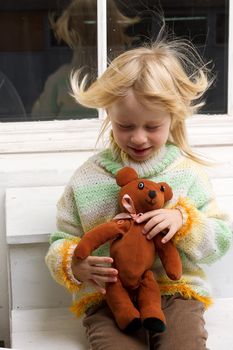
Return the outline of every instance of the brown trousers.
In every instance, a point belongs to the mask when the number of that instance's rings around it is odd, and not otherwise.
[[[89,350],[144,350],[148,349],[153,350],[207,350],[206,346],[207,332],[204,327],[205,323],[203,317],[204,311],[204,307],[202,303],[196,300],[189,300],[183,299],[179,294],[172,296],[162,296],[162,306],[167,322],[167,327],[164,333],[149,336],[143,329],[130,335],[125,334],[119,330],[107,305],[103,306],[94,312],[87,315],[84,319],[83,323],[86,328],[86,332],[90,345]]]

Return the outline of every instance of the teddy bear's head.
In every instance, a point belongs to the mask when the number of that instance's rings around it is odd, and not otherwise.
[[[118,171],[116,178],[116,182],[121,188],[119,196],[119,204],[121,210],[125,211],[125,208],[122,203],[123,196],[127,200],[128,196],[132,199],[135,209],[137,213],[150,211],[155,209],[159,209],[163,207],[165,203],[171,199],[173,195],[172,191],[170,187],[167,183],[163,182],[157,183],[147,179],[139,179],[136,171],[132,168],[128,167],[125,167]]]

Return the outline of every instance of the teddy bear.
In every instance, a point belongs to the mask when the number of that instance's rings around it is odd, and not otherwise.
[[[182,272],[182,263],[177,249],[171,240],[166,243],[162,243],[161,241],[165,233],[161,232],[151,239],[148,239],[142,232],[145,223],[137,223],[137,217],[143,213],[153,210],[162,208],[166,202],[170,200],[173,195],[172,190],[168,184],[164,182],[157,183],[147,179],[140,179],[136,171],[130,167],[124,167],[116,173],[116,183],[121,187],[118,198],[120,213],[110,221],[99,225],[91,230],[85,233],[74,251],[76,258],[80,259],[84,259],[100,246],[110,240],[110,255],[113,259],[113,267],[118,270],[117,282],[106,283],[106,301],[114,316],[116,323],[122,331],[131,332],[138,330],[142,325],[147,331],[159,333],[166,329],[166,323],[165,316],[161,308],[161,298],[159,286],[151,269],[156,257],[159,257],[168,277],[173,280],[177,280],[181,278]]]

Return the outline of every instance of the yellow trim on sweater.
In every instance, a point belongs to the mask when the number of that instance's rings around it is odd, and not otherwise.
[[[78,301],[73,303],[74,304],[70,307],[70,311],[72,312],[78,317],[82,316],[86,310],[90,307],[100,304],[104,299],[104,295],[98,292],[93,292],[95,293],[92,293],[83,297],[83,298]]]
[[[173,295],[177,293],[181,294],[185,299],[195,299],[203,303],[206,309],[213,304],[213,301],[211,297],[206,297],[201,295],[197,293],[188,286],[189,285],[184,284],[176,283],[178,284],[168,285],[160,285],[160,291],[162,295]]]
[[[185,212],[187,216],[186,219],[185,223],[181,228],[175,235],[173,239],[174,242],[176,243],[187,235],[191,230],[193,225],[195,225],[199,223],[198,211],[197,210],[190,202],[188,199],[180,197],[173,207],[171,207],[171,209],[175,209],[177,207],[181,207]]]
[[[173,295],[177,293],[181,295],[186,299],[195,299],[203,303],[206,309],[213,304],[212,298],[203,296],[197,293],[185,284],[176,284],[172,285],[160,286],[160,289],[161,295]],[[78,301],[74,302],[72,306],[70,307],[70,311],[76,315],[78,317],[82,316],[89,307],[94,307],[97,305],[101,304],[101,302],[105,299],[104,295],[98,292],[94,292],[92,293],[84,296]]]
[[[70,241],[64,241],[64,242],[60,249],[60,255],[62,259],[62,261],[57,273],[59,277],[63,282],[68,291],[72,293],[79,291],[80,287],[77,281],[75,284],[75,280],[74,277],[70,275],[69,270],[71,267],[71,262],[73,253],[73,249],[70,249],[75,245],[73,244],[78,244],[80,240],[78,237]]]

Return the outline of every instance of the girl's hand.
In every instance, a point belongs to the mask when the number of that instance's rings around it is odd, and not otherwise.
[[[145,225],[143,230],[143,234],[145,234],[148,239],[151,239],[160,232],[165,230],[166,234],[162,240],[162,243],[165,243],[171,239],[175,234],[182,226],[182,222],[183,220],[181,212],[177,209],[160,209],[147,212],[138,218],[137,221],[139,223],[147,221],[146,225]]]
[[[111,267],[109,267],[105,264],[111,264],[114,260],[110,257],[88,256],[87,258],[82,260],[75,257],[73,257],[72,264],[72,271],[75,277],[79,280],[83,282],[88,282],[92,284],[99,291],[104,294],[106,291],[104,286],[106,282],[117,282],[117,277],[118,271]]]

